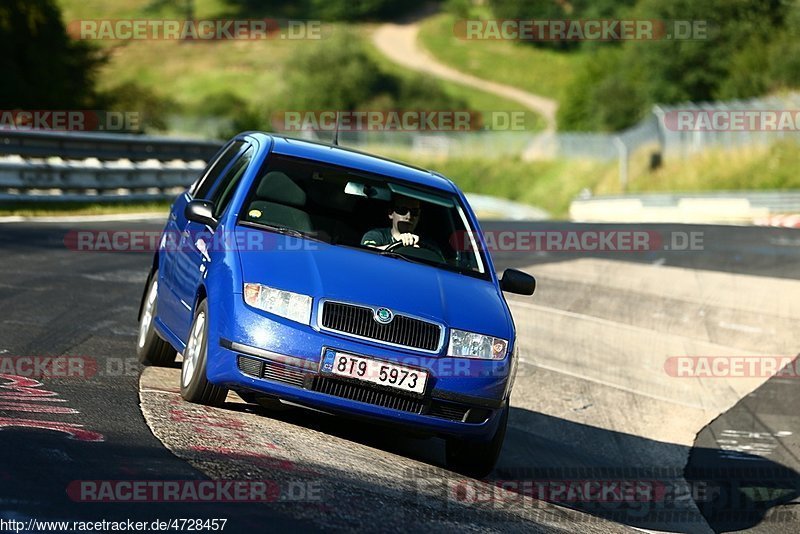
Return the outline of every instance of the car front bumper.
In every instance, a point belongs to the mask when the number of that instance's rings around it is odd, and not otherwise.
[[[267,314],[245,305],[240,295],[234,295],[211,321],[219,336],[210,335],[207,372],[212,383],[234,390],[247,391],[273,396],[303,406],[341,415],[355,416],[436,435],[478,440],[489,439],[494,433],[508,394],[511,357],[495,361],[459,358],[420,353],[324,331]],[[321,371],[321,362],[326,348],[428,371],[429,377],[424,395],[417,396],[331,375]]]

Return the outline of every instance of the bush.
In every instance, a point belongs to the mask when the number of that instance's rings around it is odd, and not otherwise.
[[[702,4],[689,0],[640,0],[629,16],[638,19],[707,21],[708,37],[691,40],[627,41],[620,47],[603,47],[600,42],[596,46],[604,51],[588,60],[566,92],[566,99],[559,112],[560,127],[567,129],[616,130],[634,124],[655,103],[669,104],[681,102],[753,97],[777,90],[797,86],[800,82],[800,7],[777,0],[708,0]]]
[[[573,0],[568,2],[557,0],[490,0],[492,11],[497,18],[504,19],[530,20],[603,19],[620,18],[637,0]],[[528,43],[537,46],[562,50],[572,50],[577,48],[582,44],[574,41],[529,41]]]
[[[624,69],[622,56],[615,50],[606,48],[593,51],[586,59],[582,69],[567,88],[563,104],[558,109],[557,121],[560,129],[572,131],[616,131],[633,125],[641,119],[647,107],[647,100],[636,78],[631,78],[631,71]]]
[[[401,2],[394,0],[228,0],[229,4],[236,10],[238,15],[243,15],[257,17],[293,17],[309,19],[321,19],[326,22],[339,21],[388,20],[423,8],[428,2],[421,0],[405,0]]]
[[[167,130],[167,115],[175,110],[176,103],[166,98],[161,97],[148,87],[145,87],[134,82],[125,82],[104,93],[103,98],[107,102],[109,110],[127,113],[133,112],[138,114],[140,131]]]
[[[94,86],[96,69],[102,64],[103,58],[83,41],[71,41],[62,22],[60,10],[52,0],[4,0],[0,5],[0,55],[0,70],[4,76],[4,83],[0,84],[0,100],[6,108],[51,109],[97,108],[98,101]]]
[[[348,111],[374,109],[382,110],[403,109],[427,110],[466,109],[466,104],[462,101],[451,97],[442,91],[437,83],[423,76],[398,77],[382,71],[377,63],[368,54],[361,39],[355,33],[341,32],[327,40],[323,49],[300,49],[286,65],[289,70],[286,75],[288,91],[283,100],[292,110],[307,110],[311,111],[336,110]]]

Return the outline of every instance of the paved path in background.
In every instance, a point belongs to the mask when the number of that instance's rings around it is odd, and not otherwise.
[[[397,24],[382,24],[373,35],[373,42],[377,49],[394,62],[408,68],[435,76],[439,78],[465,85],[515,101],[542,116],[546,122],[546,132],[555,132],[557,101],[507,85],[483,79],[464,73],[438,62],[430,53],[419,46],[417,40],[420,27],[419,23]]]

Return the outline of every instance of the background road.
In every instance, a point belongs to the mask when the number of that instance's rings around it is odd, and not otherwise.
[[[4,224],[0,233],[0,318],[0,357],[71,355],[97,362],[97,373],[87,378],[38,378],[53,402],[13,399],[14,391],[0,391],[0,421],[58,421],[69,428],[102,435],[102,441],[69,440],[64,433],[10,425],[0,432],[0,517],[113,519],[136,518],[224,517],[230,520],[228,531],[270,527],[393,529],[432,524],[434,529],[491,529],[521,531],[622,531],[631,528],[702,532],[729,528],[796,531],[800,522],[788,513],[798,494],[798,421],[790,407],[796,404],[797,389],[790,378],[675,378],[665,371],[665,360],[676,356],[797,355],[796,320],[800,305],[800,235],[793,229],[648,225],[669,245],[673,232],[703,232],[703,250],[589,253],[546,251],[498,251],[495,267],[520,266],[536,275],[540,286],[533,299],[509,298],[520,338],[522,359],[512,401],[509,432],[494,479],[517,481],[645,480],[664,490],[654,502],[592,502],[561,496],[552,504],[533,499],[521,488],[506,492],[443,470],[443,443],[296,409],[277,412],[241,402],[231,394],[222,410],[187,405],[177,395],[178,369],[143,369],[135,363],[136,313],[151,255],[144,253],[74,252],[63,244],[68,231],[82,229],[159,230],[159,222],[94,222],[90,223]],[[77,480],[204,479],[270,480],[279,486],[282,499],[272,504],[75,503],[65,490]],[[494,222],[484,224],[484,230],[558,231],[631,229],[623,225]],[[31,412],[30,405],[69,408],[61,413]]]

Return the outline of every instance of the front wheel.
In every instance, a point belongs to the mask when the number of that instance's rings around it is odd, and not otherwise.
[[[502,412],[500,421],[494,435],[489,442],[472,442],[450,437],[446,441],[446,463],[448,468],[459,473],[476,478],[483,478],[489,475],[494,468],[500,453],[506,432],[509,410],[509,404],[507,400]]]
[[[137,355],[140,362],[145,365],[162,366],[168,366],[174,363],[177,352],[166,342],[159,337],[154,327],[154,321],[157,315],[158,271],[153,271],[147,285],[139,319],[139,332],[137,340]]]
[[[208,308],[205,300],[198,305],[191,328],[189,337],[184,354],[181,375],[181,396],[187,401],[200,404],[218,406],[223,403],[227,395],[227,389],[211,384],[207,379],[206,373],[207,363],[208,321]]]

